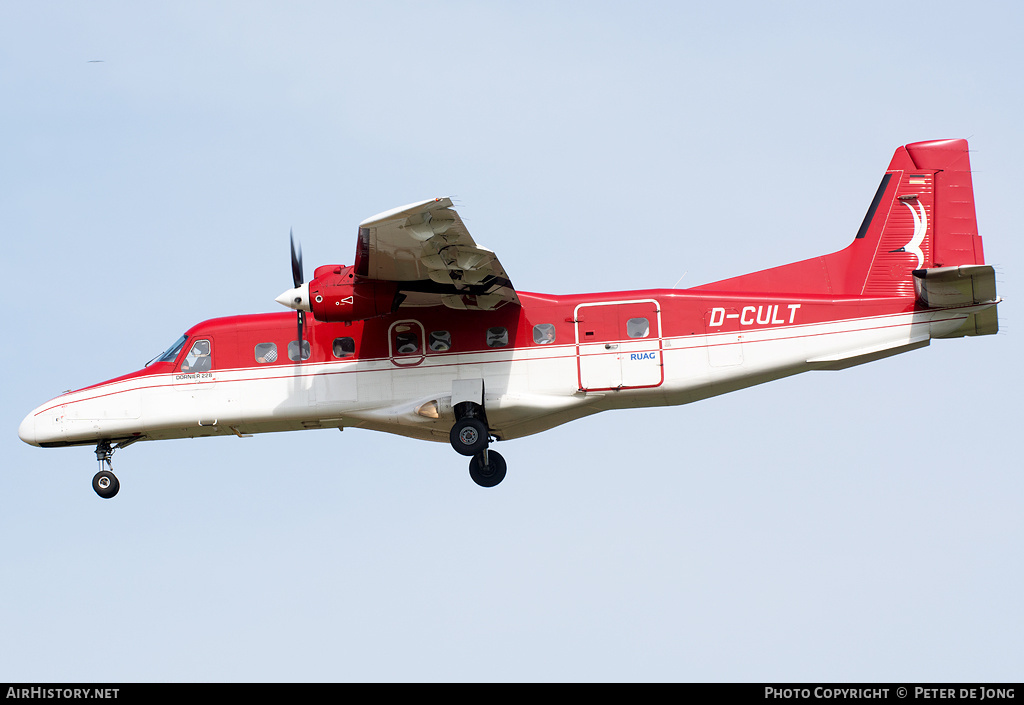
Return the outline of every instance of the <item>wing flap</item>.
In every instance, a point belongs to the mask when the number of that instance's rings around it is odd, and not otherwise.
[[[408,294],[402,306],[422,306],[443,305],[453,308],[475,310],[491,310],[507,304],[519,304],[518,296],[496,256],[492,251],[477,244],[472,238],[449,198],[438,198],[411,204],[380,213],[360,223],[355,271],[360,278],[397,282],[401,292]]]

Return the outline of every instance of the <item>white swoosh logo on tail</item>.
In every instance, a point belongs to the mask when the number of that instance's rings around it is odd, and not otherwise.
[[[902,249],[915,255],[918,261],[916,268],[920,268],[924,261],[923,253],[921,246],[927,232],[928,223],[926,214],[923,205],[918,201],[918,210],[916,211],[912,205],[905,201],[901,201],[911,212],[914,222],[914,233],[912,238]]]

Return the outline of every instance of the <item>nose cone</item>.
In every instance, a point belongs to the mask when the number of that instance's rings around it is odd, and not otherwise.
[[[275,299],[279,303],[294,310],[311,311],[311,305],[309,299],[309,287],[308,282],[295,288],[287,290]]]
[[[19,426],[18,432],[21,440],[31,445],[38,446],[39,444],[37,438],[35,421],[36,419],[34,412],[25,417]]]

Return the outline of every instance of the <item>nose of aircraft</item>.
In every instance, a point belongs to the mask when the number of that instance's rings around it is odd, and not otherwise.
[[[38,446],[35,422],[35,414],[33,413],[25,417],[19,426],[18,432],[21,440],[31,445]]]

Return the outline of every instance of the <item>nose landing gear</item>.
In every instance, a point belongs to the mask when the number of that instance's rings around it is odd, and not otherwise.
[[[92,485],[95,492],[104,499],[109,499],[115,496],[119,490],[119,482],[113,472],[111,459],[116,447],[112,447],[106,439],[97,444],[95,453],[101,469],[93,478]],[[108,469],[103,469],[104,462]]]
[[[127,446],[142,438],[133,438],[118,443],[112,446],[109,440],[103,440],[98,443],[95,452],[101,470],[93,477],[92,484],[94,491],[101,497],[105,499],[113,498],[119,491],[119,482],[112,469],[112,458],[114,451]],[[107,469],[102,469],[105,463]]]

